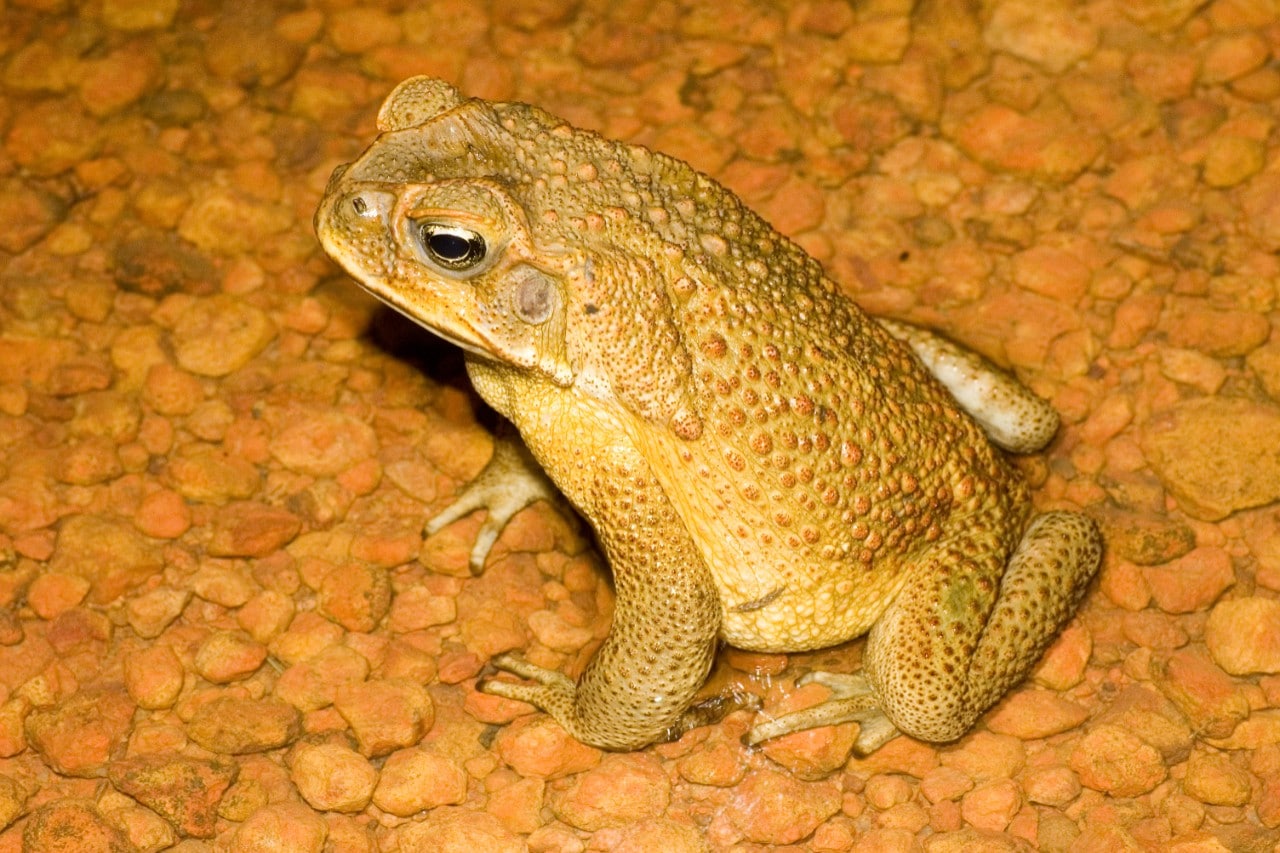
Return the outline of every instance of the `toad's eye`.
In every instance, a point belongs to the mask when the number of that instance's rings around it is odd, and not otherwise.
[[[486,257],[486,242],[480,234],[464,228],[436,223],[425,222],[418,225],[418,235],[421,246],[435,263],[447,270],[457,272],[469,270],[481,263]]]

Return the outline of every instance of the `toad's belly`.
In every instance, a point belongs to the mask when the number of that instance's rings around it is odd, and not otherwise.
[[[746,552],[725,546],[725,540],[709,541],[694,535],[716,580],[722,608],[721,635],[728,644],[748,651],[793,652],[821,648],[847,641],[868,631],[901,589],[909,572],[865,572],[859,577],[845,565],[803,565],[804,555],[790,554],[785,550]]]
[[[834,533],[828,528],[817,537],[806,536],[806,524],[799,508],[732,481],[732,466],[720,465],[713,456],[699,459],[667,430],[640,430],[635,439],[691,536],[716,582],[722,611],[721,634],[728,644],[751,651],[788,652],[820,648],[843,642],[867,632],[901,588],[909,571],[884,557],[869,564],[855,558],[857,547],[846,531]]]

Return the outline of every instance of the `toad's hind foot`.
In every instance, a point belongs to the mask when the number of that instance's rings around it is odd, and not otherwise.
[[[477,683],[477,689],[485,693],[528,703],[547,712],[561,722],[571,717],[577,691],[577,687],[574,681],[562,673],[531,664],[513,655],[503,654],[493,658],[490,662],[498,670],[511,673],[535,683],[521,684],[486,677]]]
[[[752,728],[747,737],[747,743],[753,746],[767,740],[791,733],[829,725],[857,722],[860,728],[854,749],[857,754],[866,756],[900,733],[880,709],[873,690],[862,674],[841,674],[816,671],[807,674],[797,681],[797,686],[818,683],[828,688],[833,694],[831,698],[815,706],[759,723]]]

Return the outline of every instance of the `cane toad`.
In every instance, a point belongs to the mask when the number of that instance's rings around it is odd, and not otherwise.
[[[868,632],[862,672],[855,676],[815,675],[834,695],[818,707],[755,725],[752,741],[831,722],[860,721],[859,750],[870,751],[899,731],[930,741],[954,740],[1027,671],[1072,613],[1100,560],[1100,538],[1093,522],[1071,511],[1033,515],[1027,489],[1000,450],[1037,450],[1053,437],[1058,420],[1049,406],[982,359],[920,328],[870,318],[848,300],[818,264],[712,180],[673,158],[582,131],[530,105],[467,99],[447,83],[416,77],[398,86],[380,109],[377,140],[352,163],[335,170],[315,218],[324,250],[372,294],[461,349],[477,392],[517,429],[530,455],[593,527],[615,578],[616,606],[610,634],[577,682],[505,654],[493,663],[527,681],[486,680],[481,689],[539,706],[583,742],[611,749],[637,749],[706,719],[693,700],[708,673],[719,640],[750,651],[788,652],[830,646]],[[541,492],[510,491],[493,476],[524,451],[500,446],[488,470],[430,529],[478,506],[500,503],[473,558],[477,566],[505,518]]]

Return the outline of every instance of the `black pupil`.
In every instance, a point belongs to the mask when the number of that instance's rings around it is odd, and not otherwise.
[[[473,241],[457,234],[437,232],[429,236],[429,245],[433,253],[444,260],[453,261],[465,260],[472,251]]]

